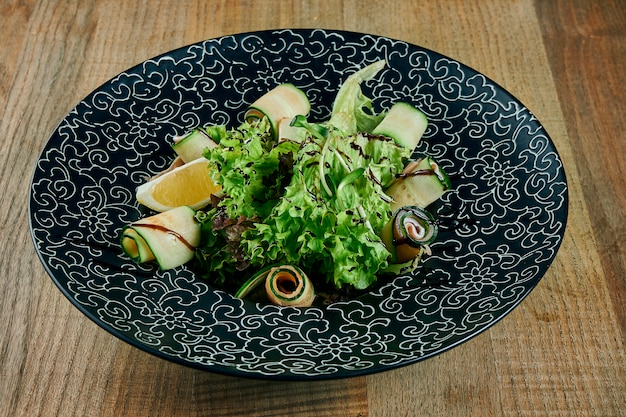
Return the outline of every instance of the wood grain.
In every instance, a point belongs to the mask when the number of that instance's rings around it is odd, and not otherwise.
[[[590,2],[569,6],[537,1],[536,6],[546,44],[551,46],[550,66],[557,86],[563,113],[568,122],[567,129],[577,166],[580,170],[580,178],[585,202],[593,214],[590,219],[597,245],[601,254],[601,265],[605,270],[613,307],[619,321],[623,337],[626,337],[626,238],[626,229],[623,225],[626,214],[626,194],[623,190],[626,183],[626,143],[625,139],[626,123],[626,73],[622,71],[606,71],[611,67],[616,68],[626,55],[626,9],[619,3],[604,5]],[[607,190],[607,185],[611,186],[614,191]]]
[[[626,119],[626,12],[620,0],[602,2],[518,0],[508,1],[387,1],[371,0],[315,1],[311,0],[138,2],[128,0],[0,1],[0,134],[0,226],[4,232],[0,247],[0,319],[4,326],[0,338],[0,416],[418,416],[620,416],[626,408],[626,244],[625,143]],[[115,74],[150,57],[201,40],[227,34],[283,27],[318,27],[366,32],[400,39],[433,49],[471,66],[502,85],[527,105],[545,126],[563,159],[570,186],[570,217],[562,249],[543,280],[525,301],[494,327],[462,345],[425,362],[371,376],[324,382],[267,382],[206,373],[155,358],[114,338],[82,315],[58,291],[38,261],[28,230],[28,185],[37,156],[54,127],[79,100]]]

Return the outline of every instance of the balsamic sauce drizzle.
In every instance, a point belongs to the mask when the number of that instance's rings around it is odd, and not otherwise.
[[[195,251],[195,246],[191,245],[182,235],[175,231],[165,227],[165,226],[154,224],[141,223],[137,223],[132,226],[136,228],[139,227],[148,228],[164,232],[164,233],[172,235],[187,247],[190,251]]]

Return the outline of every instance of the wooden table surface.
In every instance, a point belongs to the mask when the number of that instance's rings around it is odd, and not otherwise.
[[[311,0],[213,1],[1,0],[0,5],[0,168],[0,218],[3,235],[0,245],[0,416],[566,416],[617,416],[626,414],[626,215],[626,4],[622,1],[511,0],[387,1],[373,0],[315,1]],[[325,382],[267,382],[213,374],[177,365],[140,351],[105,332],[74,308],[49,279],[37,258],[29,233],[27,206],[29,180],[38,154],[56,125],[77,102],[102,83],[131,66],[156,55],[201,40],[239,32],[288,27],[340,29],[383,35],[430,48],[467,64],[502,85],[525,104],[541,121],[559,149],[569,181],[569,220],[561,250],[540,284],[520,306],[488,331],[450,351],[420,363],[379,374]]]

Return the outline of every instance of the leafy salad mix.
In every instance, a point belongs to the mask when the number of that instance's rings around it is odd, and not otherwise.
[[[293,100],[280,92],[274,92],[274,99],[254,106],[239,127],[209,126],[202,131],[217,145],[204,148],[201,157],[206,158],[209,178],[222,189],[212,195],[211,204],[193,211],[193,219],[199,226],[199,239],[193,244],[192,267],[215,285],[242,296],[252,293],[255,287],[264,282],[269,300],[271,294],[281,299],[293,292],[299,296],[313,288],[342,292],[368,289],[383,275],[413,270],[437,232],[436,220],[425,209],[451,187],[449,179],[440,167],[428,156],[416,161],[409,161],[427,123],[423,113],[405,103],[377,113],[371,100],[363,94],[360,84],[375,77],[386,63],[379,61],[361,69],[347,78],[339,89],[328,121],[316,122],[307,119],[306,108],[293,110]],[[141,243],[147,243],[148,251],[158,246],[136,235],[131,242],[133,248]],[[121,245],[130,256],[137,259],[124,243],[124,236]],[[408,206],[398,206],[398,201],[415,201]],[[269,281],[274,274],[277,280],[273,288]],[[284,266],[294,266],[288,272]]]

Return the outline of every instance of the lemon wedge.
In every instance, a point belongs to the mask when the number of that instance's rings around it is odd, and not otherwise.
[[[222,187],[213,182],[209,174],[209,167],[207,158],[201,157],[165,173],[139,186],[136,191],[136,198],[139,203],[155,211],[162,212],[181,206],[188,206],[196,210],[206,206],[211,200],[211,195],[218,193]]]

